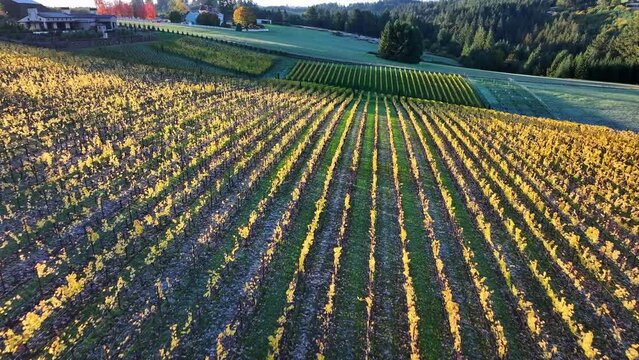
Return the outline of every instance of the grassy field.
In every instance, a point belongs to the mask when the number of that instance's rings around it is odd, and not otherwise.
[[[457,66],[462,66],[460,62],[454,59],[429,53],[425,53],[422,57],[422,61],[429,63],[438,63],[446,65]]]
[[[283,51],[299,55],[321,58],[328,60],[332,59],[345,61],[364,62],[372,62],[371,59],[378,59],[375,55],[367,54],[367,52],[376,50],[375,45],[348,37],[339,37],[327,32],[294,27],[267,25],[269,32],[238,32],[233,29],[227,29],[212,27],[203,27],[174,24],[151,24],[157,27],[168,30],[184,32],[191,34],[210,36],[216,39],[254,46],[270,50]],[[149,24],[142,22],[136,22],[127,20],[120,23]]]
[[[228,75],[271,76],[278,71],[281,72],[292,65],[291,59],[283,59],[276,56],[248,50],[203,39],[166,33],[156,33],[157,40],[145,43],[137,43],[82,49],[78,53],[94,56],[122,60],[127,62],[174,69],[180,69],[192,72],[212,73]]]
[[[514,81],[510,80],[485,79],[481,78],[470,78],[469,81],[484,100],[489,107],[497,110],[524,115],[554,118],[554,113],[541,101],[534,95],[520,84]]]
[[[176,55],[181,56],[218,67],[250,75],[261,75],[270,69],[277,60],[277,57],[271,55],[227,45],[194,37],[185,36],[174,40],[156,42],[152,46],[158,50]]]
[[[470,82],[490,107],[499,110],[519,114],[567,120],[590,124],[607,126],[615,129],[639,131],[639,98],[635,91],[615,88],[548,84],[540,81],[532,81],[520,82],[512,80],[477,78],[470,78]]]
[[[156,43],[136,43],[134,44],[126,44],[103,47],[87,48],[78,51],[78,54],[89,56],[123,61],[130,64],[145,65],[162,68],[181,70],[193,73],[228,75],[234,75],[232,71],[201,62],[197,60],[161,51],[153,46]]]
[[[610,124],[621,129],[639,130],[639,113],[619,111],[610,108],[612,103],[621,108],[633,108],[639,101],[639,87],[631,85],[615,84],[565,79],[549,78],[487,71],[444,64],[445,60],[434,58],[435,62],[424,62],[414,65],[400,64],[380,58],[373,54],[378,50],[374,44],[347,37],[339,37],[327,32],[294,27],[268,26],[269,32],[238,32],[214,28],[207,28],[170,24],[152,24],[167,29],[212,37],[216,39],[230,41],[262,48],[323,59],[378,65],[400,66],[420,70],[464,75],[471,80],[489,80],[483,84],[486,92],[493,92],[494,100],[503,99],[503,103],[494,103],[493,107],[499,109],[510,109],[527,115],[539,108],[538,116],[547,116],[548,112],[536,98],[528,96],[525,92],[508,96],[504,94],[511,81],[521,84],[539,99],[558,96],[565,99],[574,98],[562,102],[562,111],[552,113],[556,118],[587,123],[591,121],[596,124]],[[546,85],[552,87],[552,96],[544,89]],[[601,93],[608,94],[615,98],[601,97]],[[578,102],[573,93],[578,93]],[[572,114],[584,114],[576,117]]]
[[[528,89],[539,97],[552,111],[556,118],[607,126],[617,129],[627,129],[639,131],[639,96],[636,91],[628,91],[620,89],[610,88],[576,87],[570,87],[568,92],[566,86],[561,86],[538,83],[523,83]]]
[[[639,187],[633,175],[639,174],[639,134],[452,104],[345,89],[318,90],[285,82],[261,82],[251,79],[163,69],[112,60],[0,43],[0,76],[3,135],[0,139],[0,232],[0,350],[3,358],[217,358],[326,358],[443,359],[634,358],[639,350],[639,306],[634,295],[639,289]]]

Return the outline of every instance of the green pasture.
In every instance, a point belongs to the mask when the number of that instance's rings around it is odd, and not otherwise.
[[[127,20],[120,23],[152,25],[165,31],[180,32],[185,34],[202,36],[273,51],[279,51],[294,55],[322,60],[372,65],[386,65],[426,71],[461,75],[466,77],[489,106],[496,109],[517,113],[609,126],[614,128],[639,131],[639,86],[567,79],[551,78],[489,71],[458,66],[454,60],[444,59],[427,54],[423,58],[430,61],[417,64],[401,64],[376,57],[377,44],[344,36],[337,36],[330,32],[295,27],[267,25],[268,32],[239,32],[229,29],[171,24],[154,24]],[[273,67],[278,69],[267,72],[268,76],[277,77],[289,72],[295,61],[290,61]]]

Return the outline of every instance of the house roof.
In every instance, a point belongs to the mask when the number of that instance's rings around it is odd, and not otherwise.
[[[106,14],[102,15],[94,14],[81,13],[77,14],[73,13],[70,15],[75,18],[90,18],[107,19],[115,17],[115,15],[110,15]]]
[[[38,12],[38,16],[45,18],[55,18],[78,19],[109,19],[115,16],[112,15],[98,15],[94,14],[76,13],[71,13],[71,14],[60,12]]]
[[[20,4],[37,5],[41,5],[41,4],[33,0],[11,0],[15,3]]]
[[[73,16],[71,15],[66,13],[58,12],[38,12],[38,14],[40,17],[47,18],[69,18]]]
[[[73,13],[69,14],[60,12],[38,12],[38,16],[47,19],[66,19],[63,21],[72,22],[79,22],[96,21],[103,20],[110,21],[116,16],[110,15],[82,14],[77,14]],[[30,22],[29,17],[27,16],[17,22],[26,23]]]

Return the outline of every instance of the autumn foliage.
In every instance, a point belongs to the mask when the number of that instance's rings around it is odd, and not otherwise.
[[[256,22],[256,17],[252,9],[244,6],[240,6],[234,11],[233,18],[234,23],[243,25],[245,27]]]
[[[0,42],[0,130],[0,358],[81,358],[131,357],[167,359],[201,357],[232,358],[359,358],[453,359],[478,358],[501,359],[639,359],[639,147],[638,133],[519,115],[475,107],[334,87],[319,88],[296,82],[257,82],[251,78],[203,73],[198,69],[157,67]],[[252,57],[202,39],[175,38],[150,49],[154,56],[179,56],[222,67],[197,49],[204,47],[224,57]],[[451,99],[463,99],[449,76],[428,76],[394,67],[401,85],[425,94],[431,89]],[[327,67],[323,77],[355,77],[356,66]],[[369,84],[377,69],[357,72]],[[301,77],[318,68],[305,66],[293,70]]]
[[[120,0],[116,0],[112,2],[101,0],[96,0],[97,14],[104,14],[113,15],[121,17],[134,17],[142,19],[155,19],[157,16],[157,12],[152,0],[146,0],[146,2],[137,6]]]

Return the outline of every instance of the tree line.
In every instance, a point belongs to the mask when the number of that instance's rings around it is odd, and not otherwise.
[[[483,69],[548,76],[634,83],[639,83],[639,12],[631,12],[618,0],[444,0],[436,2],[421,2],[409,0],[389,0],[376,3],[345,6],[329,4],[308,7],[303,13],[297,14],[272,8],[259,10],[258,17],[268,17],[277,22],[318,27],[380,38],[386,25],[399,21],[410,24],[420,30],[424,49],[432,53],[459,59],[464,65]]]
[[[485,69],[548,76],[634,83],[639,83],[639,13],[634,13],[620,4],[604,0],[597,2],[573,0],[526,0],[517,2],[500,0],[471,1],[453,1],[413,4],[399,9],[392,15],[410,19],[421,29],[426,49],[434,53],[456,57],[465,65]]]

